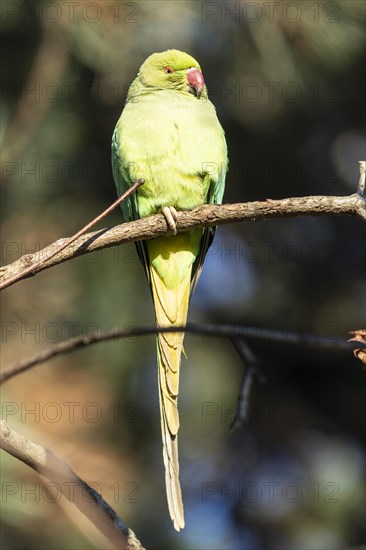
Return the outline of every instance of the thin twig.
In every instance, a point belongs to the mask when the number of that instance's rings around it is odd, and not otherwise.
[[[366,195],[365,194],[365,186],[366,166],[366,161],[359,161],[359,165],[360,176],[358,188],[358,193],[362,196]]]
[[[76,474],[68,465],[49,450],[32,442],[9,427],[5,421],[0,421],[0,447],[8,453],[29,466],[37,472],[57,485],[57,489],[61,491],[63,496],[77,507],[100,531],[117,549],[135,550],[143,548],[133,531],[126,526],[116,513],[97,491],[91,487]]]
[[[208,337],[215,337],[233,340],[244,338],[303,345],[309,347],[344,350],[349,350],[353,347],[343,337],[320,337],[319,335],[288,333],[284,331],[270,329],[206,323],[202,324],[190,323],[185,326],[169,327],[158,327],[154,326],[136,327],[129,329],[112,329],[88,335],[80,335],[68,340],[62,341],[28,358],[16,362],[0,374],[0,385],[13,377],[47,361],[53,358],[97,343],[137,336],[151,335],[160,332],[183,332],[195,334],[201,337],[204,343]]]
[[[259,374],[258,367],[258,360],[250,348],[246,339],[241,338],[237,338],[232,340],[235,348],[244,363],[244,368],[242,380],[238,397],[236,412],[235,416],[230,426],[230,431],[234,431],[242,427],[243,424],[248,420],[249,414],[249,410],[250,396],[254,379],[255,377],[262,382],[264,381],[263,375]]]
[[[335,215],[350,215],[357,216],[366,222],[366,199],[359,192],[351,195],[342,197],[330,196],[317,196],[299,197],[276,200],[257,201],[245,203],[217,205],[205,205],[191,211],[181,211],[177,213],[177,232],[180,233],[196,228],[248,221],[256,221],[273,218],[304,216]],[[130,242],[155,238],[167,234],[167,226],[165,218],[162,214],[152,216],[98,231],[84,235],[76,240],[71,248],[69,240],[60,239],[47,247],[34,254],[26,254],[14,262],[0,269],[1,289],[6,287],[23,278],[33,276],[45,269],[88,253],[110,247]],[[53,253],[57,248],[57,258]]]
[[[125,200],[129,196],[135,192],[137,188],[144,183],[144,179],[139,179],[122,195],[111,205],[71,237],[65,240],[55,248],[46,256],[41,255],[41,257],[38,261],[22,271],[14,275],[0,284],[0,290],[9,286],[22,279],[43,269],[43,264],[48,262],[58,254],[68,247],[86,232],[99,222]]]

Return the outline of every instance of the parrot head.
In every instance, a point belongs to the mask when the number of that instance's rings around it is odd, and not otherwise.
[[[197,61],[189,55],[181,51],[172,49],[150,55],[141,66],[137,78],[144,88],[152,89],[169,89],[192,94],[198,99],[207,97],[207,93],[205,84],[201,69]]]

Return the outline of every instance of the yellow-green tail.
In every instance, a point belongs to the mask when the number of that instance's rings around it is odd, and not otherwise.
[[[189,300],[192,266],[195,256],[195,249],[199,241],[200,235],[196,236],[189,236],[188,242],[181,236],[150,241],[146,243],[150,261],[149,272],[155,308],[157,325],[160,327],[181,326],[186,324]],[[178,531],[184,527],[184,513],[179,476],[178,441],[179,419],[178,407],[179,375],[184,333],[160,333],[157,337],[157,347],[160,409],[167,496],[170,515],[175,527]]]

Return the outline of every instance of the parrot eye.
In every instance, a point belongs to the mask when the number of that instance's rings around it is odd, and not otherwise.
[[[170,67],[166,67],[165,69],[164,67],[164,73],[167,74],[172,74],[174,71],[174,69]]]

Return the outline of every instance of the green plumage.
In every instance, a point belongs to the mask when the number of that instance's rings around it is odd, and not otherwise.
[[[145,182],[134,195],[121,204],[126,221],[155,214],[165,207],[181,210],[189,210],[206,203],[221,203],[223,194],[227,169],[227,149],[223,130],[217,118],[215,108],[208,98],[198,63],[191,56],[176,50],[152,54],[142,65],[138,74],[130,87],[125,107],[117,124],[112,138],[112,164],[114,177],[119,196],[125,192],[136,180],[142,178]],[[158,325],[184,324],[186,320],[189,297],[197,281],[208,248],[213,238],[214,228],[208,228],[137,244],[138,252],[151,285]],[[178,475],[178,460],[177,435],[179,420],[177,406],[180,358],[184,336],[180,333],[169,335],[158,335],[158,351],[160,398],[168,500],[171,516],[177,529],[184,526],[183,512]]]
[[[114,131],[112,145],[112,163],[114,176],[119,195],[126,191],[133,182],[140,178],[145,178],[145,183],[137,192],[138,208],[130,203],[136,203],[136,198],[132,198],[121,205],[127,221],[157,213],[162,206],[174,206],[178,209],[191,209],[207,202],[221,203],[222,199],[227,168],[227,151],[224,133],[218,121],[214,106],[208,99],[205,89],[199,100],[190,92],[185,80],[185,70],[190,67],[200,68],[197,62],[186,54],[173,50],[159,54],[154,54],[148,58],[142,66],[137,77],[131,85],[126,104]],[[163,71],[164,67],[175,65],[182,68],[175,70],[174,75],[166,75]]]

